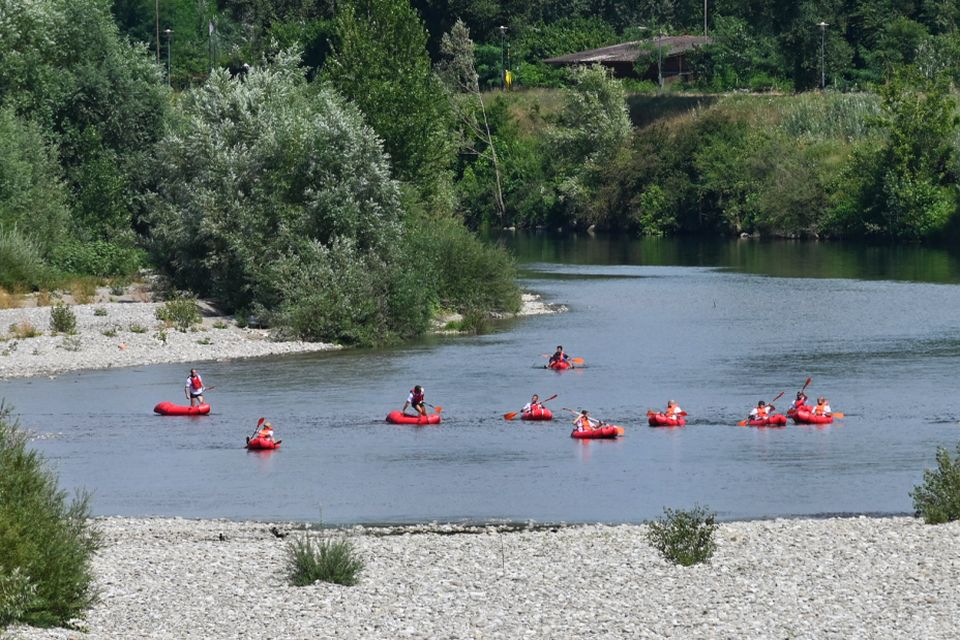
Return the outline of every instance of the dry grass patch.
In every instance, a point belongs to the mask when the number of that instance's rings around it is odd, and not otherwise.
[[[35,337],[42,335],[41,331],[37,329],[34,325],[26,321],[23,321],[11,324],[9,328],[11,336],[18,339],[23,339]]]
[[[19,308],[22,303],[22,297],[14,293],[9,292],[0,286],[0,309],[4,309]]]

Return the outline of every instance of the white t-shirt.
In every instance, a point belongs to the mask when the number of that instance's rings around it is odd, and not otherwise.
[[[190,394],[196,396],[202,394],[205,389],[202,382],[202,379],[198,377],[201,381],[201,387],[198,389],[194,389],[192,383],[192,376],[188,376],[186,381],[185,388]]]

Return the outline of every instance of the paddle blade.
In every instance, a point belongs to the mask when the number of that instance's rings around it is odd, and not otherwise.
[[[585,362],[583,357],[574,357],[569,360],[575,364],[582,364]]]
[[[265,421],[265,417],[260,417],[257,423],[257,428],[259,429]]]
[[[520,412],[510,412],[503,415],[504,419],[510,421],[508,420],[513,420],[518,414]]]
[[[833,418],[839,419],[843,419],[846,415],[842,412],[834,412],[831,414]]]
[[[808,377],[805,382],[801,390],[802,393],[812,381],[812,377]]]
[[[617,426],[615,427],[617,435],[624,435],[625,431],[625,429],[621,426]]]
[[[737,424],[742,427],[747,425],[748,420],[745,419],[738,422]]]
[[[435,406],[433,407],[436,413],[442,413],[443,411],[443,407],[441,406]]]
[[[646,414],[648,417],[651,416],[655,415],[655,413],[652,409],[648,409],[648,410]]]

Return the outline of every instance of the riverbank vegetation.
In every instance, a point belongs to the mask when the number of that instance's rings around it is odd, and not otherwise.
[[[79,617],[94,600],[91,563],[93,553],[99,546],[99,535],[90,522],[89,496],[81,494],[71,500],[58,488],[56,478],[38,453],[27,449],[27,435],[9,419],[8,413],[0,404],[0,544],[4,550],[0,557],[0,629],[16,621],[39,626],[66,625],[72,619]]]
[[[925,469],[922,483],[914,488],[911,495],[916,513],[928,524],[940,524],[960,520],[960,446],[958,444],[955,457],[946,448],[938,447],[936,454],[937,469]]]

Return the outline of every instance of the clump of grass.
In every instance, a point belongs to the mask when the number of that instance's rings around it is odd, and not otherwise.
[[[75,332],[76,328],[76,317],[73,311],[63,303],[58,303],[51,308],[51,314],[50,327],[54,332],[59,333],[71,334]]]
[[[78,335],[66,335],[61,343],[60,347],[65,350],[73,352],[76,352],[80,350],[82,346],[82,338]]]
[[[947,449],[938,446],[936,457],[937,468],[925,470],[922,483],[910,492],[917,515],[922,517],[927,524],[940,524],[960,519],[960,444],[957,444],[957,457],[953,457]]]
[[[711,557],[716,547],[714,536],[716,529],[715,514],[703,507],[698,506],[690,510],[673,510],[665,507],[663,517],[659,520],[650,523],[646,538],[665,558],[679,565],[686,566],[704,562]]]
[[[14,338],[23,339],[35,337],[42,335],[42,332],[37,329],[34,325],[26,321],[10,324],[10,333]]]
[[[21,297],[12,293],[1,287],[0,288],[0,309],[20,308],[21,304]]]
[[[37,292],[35,300],[36,300],[36,305],[41,307],[46,306],[50,306],[52,300],[52,296],[51,292],[47,289],[42,289]]]
[[[105,329],[101,331],[101,334],[106,337],[116,337],[118,334],[118,327],[110,327],[112,328]]]
[[[129,325],[129,331],[136,334],[142,334],[147,332],[147,328],[137,323],[133,323]]]
[[[74,282],[71,288],[71,295],[75,303],[80,304],[86,304],[92,301],[96,294],[97,286],[97,281],[90,278],[83,278]]]
[[[359,556],[352,542],[346,539],[334,539],[324,538],[314,542],[305,534],[288,544],[286,551],[286,571],[291,584],[295,586],[306,586],[322,581],[349,586],[356,585],[365,562]]]
[[[99,317],[104,317],[108,315],[106,309],[102,307],[98,307],[94,309],[93,315]]]
[[[8,419],[8,413],[0,404],[0,496],[17,498],[0,500],[0,602],[0,628],[17,622],[40,626],[62,625],[81,614],[95,599],[91,567],[92,555],[100,545],[100,536],[90,523],[89,495],[80,493],[70,502],[66,493],[58,488],[56,476],[49,470],[40,454],[28,448],[26,434]]]
[[[114,296],[121,296],[125,294],[126,290],[130,283],[129,279],[125,278],[114,278],[110,285],[110,294]]]
[[[199,309],[194,299],[187,297],[182,297],[168,301],[156,310],[156,318],[170,327],[174,327],[181,332],[186,332],[195,325],[200,324],[201,320]]]
[[[227,323],[222,320],[218,320],[213,323],[212,327],[215,329],[224,329],[228,328],[228,327]]]

